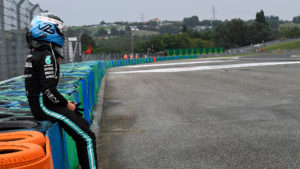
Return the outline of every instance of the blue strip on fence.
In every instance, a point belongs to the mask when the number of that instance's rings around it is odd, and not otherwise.
[[[64,146],[61,129],[60,128],[58,123],[55,123],[52,127],[47,130],[46,135],[47,136],[49,137],[51,147],[51,151],[52,155],[54,168],[58,168],[57,169],[61,168],[65,168],[65,164],[66,158],[65,160]]]
[[[84,113],[84,117],[90,124],[89,109],[89,99],[87,99],[88,97],[88,92],[87,88],[86,81],[87,80],[83,79],[79,81],[82,83],[82,89],[83,95],[84,101],[83,99]]]

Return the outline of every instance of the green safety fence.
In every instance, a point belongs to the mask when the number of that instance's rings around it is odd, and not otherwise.
[[[186,49],[167,49],[166,51],[168,54],[168,56],[172,56],[189,55],[197,55],[208,54],[212,54],[219,53],[217,54],[224,53],[224,47],[214,47],[212,48],[202,48]]]

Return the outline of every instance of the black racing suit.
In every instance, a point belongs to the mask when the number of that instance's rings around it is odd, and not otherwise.
[[[96,169],[97,167],[96,142],[94,133],[89,128],[88,122],[83,118],[67,108],[68,101],[58,92],[57,87],[60,69],[55,54],[50,46],[44,46],[37,49],[32,49],[30,53],[27,56],[25,66],[25,81],[26,93],[33,116],[39,121],[48,120],[52,122],[59,122],[60,126],[75,140],[78,153],[78,158],[82,169]]]

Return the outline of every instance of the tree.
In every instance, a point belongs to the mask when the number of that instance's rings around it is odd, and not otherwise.
[[[199,19],[197,16],[191,16],[193,17],[185,18],[183,20],[183,25],[185,25],[190,28],[194,28],[194,27],[199,25],[200,24]]]
[[[293,18],[293,22],[295,23],[299,23],[300,25],[300,16],[296,16],[294,17]]]
[[[183,33],[187,32],[188,30],[187,26],[185,25],[183,25],[181,31]]]
[[[154,36],[150,38],[150,39],[143,43],[138,44],[139,51],[147,51],[148,48],[154,48],[156,52],[165,50],[166,49],[174,49],[187,48],[191,48],[192,46],[191,38],[189,37],[187,33],[182,33],[184,34],[169,34]]]
[[[113,27],[112,29],[111,27],[111,36],[118,36],[119,34],[118,30],[117,29]]]
[[[199,22],[199,25],[202,26],[211,26],[215,27],[223,23],[223,21],[217,20],[212,20],[214,21],[210,20],[203,20]]]
[[[255,21],[263,24],[268,25],[268,24],[265,17],[264,12],[262,9],[260,12],[256,13],[256,17]]]
[[[126,32],[123,30],[121,30],[118,32],[120,36],[122,36],[126,35]]]
[[[162,36],[154,36],[152,37],[147,41],[144,43],[136,45],[141,49],[139,50],[146,51],[147,51],[148,48],[152,48],[155,49],[156,53],[158,51],[163,51],[165,46],[164,45],[162,40]]]
[[[212,21],[210,20],[203,20],[199,22],[199,25],[204,26],[211,26],[212,25]]]
[[[159,31],[160,34],[168,34],[166,33],[175,34],[180,33],[181,29],[180,31],[180,27],[171,25],[164,25],[160,27],[158,31]]]
[[[125,30],[127,32],[131,32],[131,29],[129,25],[126,25]]]
[[[84,31],[81,29],[74,29],[74,27],[70,27],[70,29],[69,27],[66,33],[69,37],[72,37],[77,36],[82,32]]]
[[[249,40],[253,43],[260,43],[274,39],[271,34],[271,29],[270,31],[269,25],[264,14],[263,10],[262,10],[256,14],[256,18],[255,20],[250,27],[249,32],[248,30],[249,34],[248,36],[252,38]]]
[[[296,27],[288,28],[283,28],[281,31],[281,32],[284,36],[289,38],[300,37],[300,28],[295,26]]]
[[[106,24],[105,21],[102,21],[101,20],[100,25],[102,25]]]
[[[92,37],[85,33],[83,33],[81,39],[82,47],[82,51],[84,51],[88,49],[88,48],[90,44],[93,48],[94,47],[96,46],[95,41]]]
[[[194,39],[192,43],[192,48],[204,48],[204,43],[202,39]]]
[[[106,29],[102,28],[98,30],[96,34],[96,36],[104,36],[108,35],[108,33]]]
[[[144,24],[143,22],[142,24],[146,25],[144,26],[146,30],[155,31],[157,31],[158,26],[158,22],[153,20],[147,22]]]
[[[229,33],[226,26],[223,24],[218,25],[215,29],[215,33],[213,39],[216,44],[216,46],[223,47],[225,47],[227,49],[231,47],[232,45],[230,40]]]
[[[239,19],[234,19],[232,20],[226,24],[226,26],[228,30],[228,36],[234,48],[235,47],[245,46],[249,44],[249,41],[247,39],[248,26],[243,20]]]
[[[205,40],[209,40],[213,39],[214,33],[214,31],[209,29],[208,29],[203,32],[202,33],[202,39]]]
[[[197,31],[187,31],[188,34],[190,38],[197,39],[195,38],[204,39],[205,38],[201,32]]]
[[[271,30],[278,29],[280,24],[280,21],[278,16],[274,16],[270,15],[272,16],[267,16],[266,18],[267,24],[268,22],[269,27]]]
[[[251,25],[250,26],[248,32],[248,37],[252,37],[248,40],[250,40],[251,44],[253,44],[265,42],[274,39],[271,34],[269,27],[262,23],[258,22],[255,22]]]

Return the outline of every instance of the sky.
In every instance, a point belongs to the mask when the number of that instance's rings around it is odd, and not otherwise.
[[[103,21],[107,22],[126,21],[132,22],[133,21],[147,21],[156,18],[163,20],[181,21],[186,17],[190,17],[195,15],[199,17],[199,20],[209,19],[213,17],[213,5],[215,8],[215,18],[219,20],[238,18],[245,20],[254,19],[257,12],[264,10],[266,16],[274,15],[283,20],[292,20],[294,16],[300,16],[300,0],[246,0],[248,1],[240,0],[146,0],[84,0],[33,0],[29,0],[33,3],[38,3],[41,8],[57,15],[64,21],[66,25],[72,26],[97,24]]]

